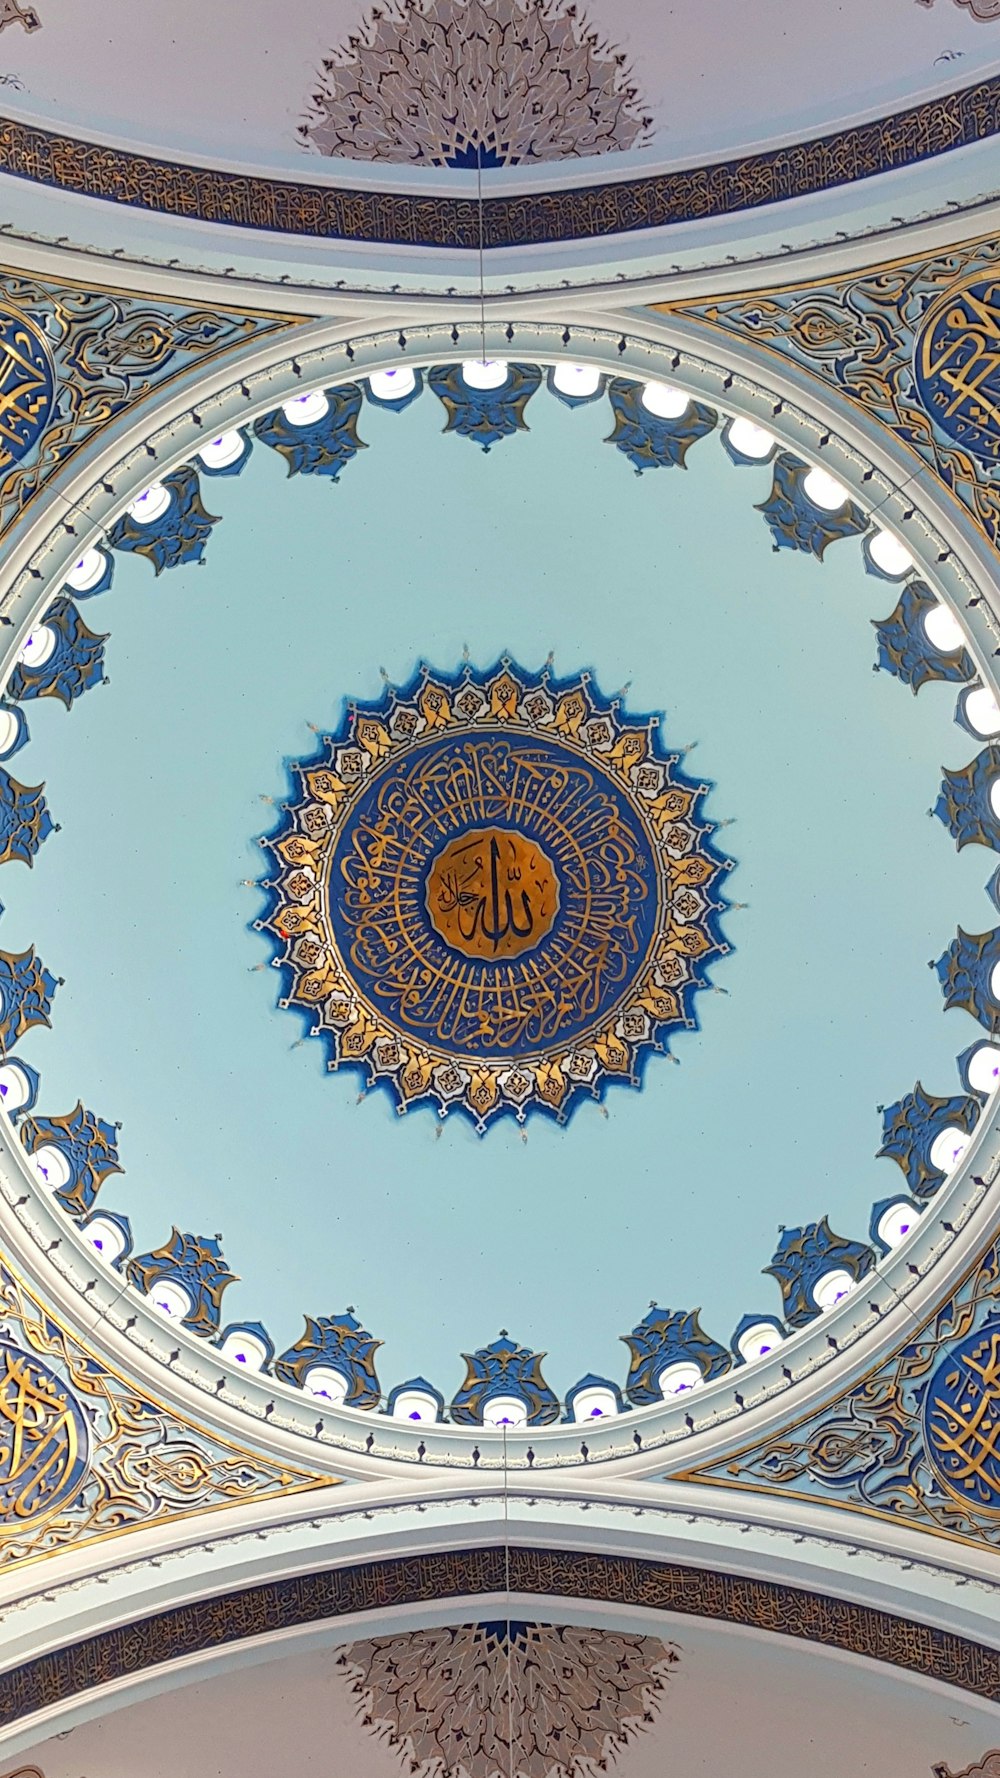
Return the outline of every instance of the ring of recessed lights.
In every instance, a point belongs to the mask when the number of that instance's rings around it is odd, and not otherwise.
[[[222,1329],[216,1309],[228,1274],[220,1253],[191,1255],[181,1238],[155,1254],[130,1259],[126,1219],[89,1204],[82,1210],[65,1124],[71,1120],[36,1118],[37,1077],[9,1053],[0,1068],[4,1109],[19,1123],[39,1182],[67,1207],[87,1241],[142,1288],[164,1318],[206,1335],[223,1354],[246,1371],[262,1370],[329,1405],[385,1406],[394,1415],[426,1423],[443,1417],[443,1398],[420,1378],[398,1386],[385,1397],[371,1367],[370,1339],[350,1315],[308,1325],[306,1336],[277,1360],[265,1331],[256,1324]],[[562,1404],[550,1392],[537,1371],[537,1358],[510,1342],[495,1342],[470,1360],[472,1373],[452,1403],[452,1420],[459,1424],[542,1424],[564,1412],[568,1420],[614,1418],[626,1405],[636,1406],[684,1394],[734,1366],[757,1362],[787,1337],[790,1328],[823,1316],[853,1289],[878,1255],[890,1255],[913,1230],[926,1206],[926,1197],[901,1194],[877,1207],[869,1246],[839,1240],[815,1255],[805,1319],[782,1326],[778,1318],[740,1325],[728,1350],[703,1335],[691,1319],[653,1312],[633,1331],[633,1360],[624,1392],[607,1379],[584,1377]],[[726,419],[659,379],[610,378],[594,364],[551,364],[547,377],[550,392],[573,405],[609,395],[617,424],[612,438],[638,467],[680,461],[695,440],[722,425],[722,442],[736,464],[775,460],[775,488],[761,510],[779,540],[822,554],[828,543],[851,534],[862,538],[868,568],[904,593],[920,586],[912,554],[892,529],[882,529],[862,512],[839,479],[820,466],[789,458],[768,430],[744,415]],[[344,399],[348,434],[364,399],[402,409],[421,393],[421,373],[410,366],[374,369],[361,382],[324,382],[256,419],[254,433],[303,467],[329,473],[331,461],[344,465]],[[523,423],[523,408],[543,380],[533,364],[452,363],[427,371],[429,385],[445,403],[450,427],[488,444]],[[0,758],[10,758],[26,739],[22,702],[9,691],[19,672],[22,679],[51,670],[64,645],[59,626],[47,620],[60,599],[92,596],[111,582],[111,556],[99,542],[83,550],[59,584],[20,649],[0,708]],[[977,738],[1000,735],[1000,711],[989,685],[976,680],[963,629],[926,586],[912,635],[923,675],[963,681],[958,720]],[[171,472],[133,496],[105,539],[114,547],[134,548],[156,560],[156,530],[186,515],[177,477],[197,470]],[[936,1126],[925,1121],[919,1163],[939,1184],[959,1166],[976,1120],[950,1121],[955,1098],[932,1103],[946,1108]],[[190,461],[207,476],[238,473],[252,445],[247,429],[225,428],[202,444]],[[1000,1048],[985,1040],[963,1059],[964,1084],[980,1106],[997,1084]],[[333,414],[338,423],[318,456],[315,432]],[[663,1322],[687,1319],[687,1348]],[[911,1104],[893,1108],[912,1133],[916,1112]],[[911,663],[890,667],[916,686]],[[984,794],[995,816],[1000,796],[988,785]],[[1000,959],[986,985],[1000,992]],[[897,1144],[883,1149],[908,1167]],[[204,548],[195,526],[191,548]]]

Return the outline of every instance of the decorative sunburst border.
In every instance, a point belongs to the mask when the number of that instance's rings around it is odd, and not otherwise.
[[[389,686],[374,703],[349,702],[336,732],[324,737],[320,756],[291,766],[293,789],[278,831],[261,839],[276,860],[277,872],[261,881],[270,903],[254,928],[271,934],[286,987],[279,1004],[305,1013],[310,1033],[327,1042],[330,1068],[356,1067],[366,1076],[366,1086],[388,1089],[400,1114],[421,1102],[468,1114],[480,1133],[506,1113],[523,1123],[531,1110],[548,1113],[563,1123],[584,1098],[601,1100],[613,1079],[639,1087],[648,1055],[666,1052],[671,1031],[698,1028],[692,1004],[712,958],[730,950],[719,925],[727,903],[718,896],[719,881],[732,865],[711,843],[715,825],[700,818],[701,805],[712,786],[686,778],[677,752],[665,752],[658,740],[659,717],[625,714],[621,697],[604,698],[588,672],[560,681],[550,670],[532,673],[505,658],[481,672],[466,663],[453,675],[422,665],[402,689]],[[657,925],[641,965],[616,1006],[600,1008],[591,1031],[529,1055],[477,1060],[422,1043],[371,1001],[346,964],[327,907],[326,881],[329,861],[358,801],[376,773],[437,733],[547,735],[603,771],[638,814],[657,872]]]

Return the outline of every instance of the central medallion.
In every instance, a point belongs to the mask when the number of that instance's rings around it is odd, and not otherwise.
[[[449,842],[434,861],[427,878],[426,903],[431,923],[438,936],[466,957],[486,961],[518,957],[538,944],[551,930],[559,905],[559,885],[552,862],[537,842],[519,832],[493,827],[472,831]]]
[[[393,1092],[400,1111],[423,1099],[470,1112],[480,1128],[496,1113],[545,1109],[563,1119],[581,1094],[599,1097],[612,1076],[639,1085],[644,1055],[665,1047],[670,1026],[694,1026],[689,1004],[711,954],[723,952],[713,885],[728,865],[714,850],[696,810],[708,787],[689,783],[657,745],[655,725],[600,699],[587,677],[562,683],[503,664],[489,674],[443,678],[424,670],[407,688],[387,692],[378,706],[353,709],[321,759],[297,767],[300,787],[281,832],[267,840],[280,864],[265,925],[277,939],[292,982],[285,1002],[310,1011],[313,1033],[328,1037],[333,1067],[353,1062]]]

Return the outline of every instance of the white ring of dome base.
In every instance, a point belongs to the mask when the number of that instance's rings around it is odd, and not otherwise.
[[[492,1398],[485,1403],[483,1411],[483,1424],[492,1427],[501,1427],[505,1425],[522,1426],[527,1425],[528,1417],[526,1404],[518,1397],[497,1396]]]
[[[368,379],[370,392],[378,399],[392,401],[402,399],[413,392],[416,386],[415,372],[409,366],[372,373]]]
[[[905,1201],[899,1201],[888,1206],[879,1219],[877,1226],[878,1238],[891,1250],[896,1249],[907,1237],[918,1219],[919,1213],[913,1206]]]
[[[656,381],[651,381],[642,386],[640,398],[641,402],[648,412],[659,418],[668,419],[681,419],[690,407],[690,397],[681,390],[672,385]]]
[[[684,1360],[676,1362],[667,1366],[661,1371],[657,1380],[661,1395],[667,1400],[677,1395],[700,1387],[704,1380],[700,1367],[693,1362]]]
[[[824,469],[816,467],[810,470],[803,480],[803,491],[812,504],[825,511],[838,511],[848,504],[850,497],[848,490],[837,480]]]
[[[172,498],[171,492],[163,483],[153,483],[142,492],[127,508],[127,513],[138,524],[152,524],[164,514],[170,506]]]
[[[994,696],[986,687],[978,686],[968,692],[964,702],[964,715],[969,724],[977,734],[984,738],[988,738],[1000,732],[1000,706]]]
[[[879,529],[868,541],[868,548],[872,560],[883,572],[897,579],[914,568],[914,559],[908,550],[892,533]]]
[[[324,391],[319,389],[292,398],[281,405],[281,412],[289,424],[305,427],[316,423],[324,417],[329,410],[329,400]]]
[[[760,460],[767,458],[775,447],[776,441],[773,435],[751,421],[738,416],[730,424],[728,431],[728,441],[736,451],[747,457]]]
[[[232,429],[207,442],[196,454],[207,469],[216,470],[227,468],[239,461],[245,454],[248,448],[248,441],[238,430]]]
[[[976,1048],[969,1060],[967,1068],[968,1081],[973,1092],[991,1095],[1000,1085],[1000,1046],[985,1043]]]
[[[923,625],[926,637],[936,651],[945,654],[958,652],[965,645],[965,638],[958,620],[948,608],[941,604],[937,604],[926,612],[923,618]]]
[[[67,575],[65,584],[76,592],[85,593],[91,590],[100,580],[106,571],[108,558],[103,551],[95,546],[91,546],[81,556]]]
[[[55,630],[50,625],[43,623],[30,631],[18,653],[18,661],[29,670],[39,670],[50,658],[55,650],[58,638]]]
[[[959,1163],[970,1145],[972,1137],[956,1126],[950,1125],[938,1132],[931,1145],[929,1155],[931,1166],[946,1174],[951,1173]]]
[[[813,1299],[819,1309],[825,1313],[833,1309],[842,1299],[853,1291],[857,1281],[844,1268],[835,1268],[826,1272],[817,1280],[812,1289]]]
[[[782,1334],[770,1322],[760,1322],[745,1329],[736,1342],[741,1357],[745,1363],[750,1364],[764,1356],[782,1342]]]
[[[509,369],[507,361],[475,360],[462,361],[461,370],[463,381],[471,388],[483,391],[493,390],[503,386],[508,379]]]
[[[596,394],[600,386],[602,372],[597,367],[589,365],[574,365],[559,361],[553,369],[552,380],[554,388],[563,394],[571,397],[586,398]]]

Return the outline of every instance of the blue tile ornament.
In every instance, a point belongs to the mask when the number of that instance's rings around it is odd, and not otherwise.
[[[663,1401],[659,1380],[664,1370],[678,1362],[691,1362],[699,1367],[703,1382],[722,1374],[732,1367],[732,1355],[728,1350],[706,1334],[700,1324],[699,1311],[675,1312],[653,1305],[630,1335],[622,1337],[630,1352],[630,1364],[625,1389],[628,1398],[636,1407]]]
[[[919,1080],[912,1091],[883,1111],[883,1140],[877,1157],[894,1159],[904,1173],[910,1191],[917,1199],[925,1199],[935,1192],[946,1177],[944,1170],[934,1166],[930,1157],[930,1151],[936,1138],[945,1128],[954,1126],[971,1135],[981,1112],[980,1100],[970,1095],[937,1096],[927,1093]]]
[[[110,1176],[124,1171],[119,1161],[117,1143],[118,1126],[99,1118],[78,1100],[74,1110],[60,1117],[26,1117],[20,1127],[21,1142],[29,1154],[34,1154],[43,1146],[52,1145],[60,1151],[69,1167],[70,1177],[66,1184],[55,1191],[54,1196],[68,1213],[78,1218],[90,1212],[103,1182]]]
[[[170,503],[161,515],[149,522],[141,522],[126,512],[108,532],[108,542],[115,550],[137,554],[150,561],[157,575],[166,569],[200,561],[213,526],[219,522],[219,517],[209,514],[201,499],[198,473],[189,465],[184,465],[162,476],[162,484],[171,494]]]
[[[305,1318],[305,1331],[296,1344],[285,1351],[274,1363],[273,1374],[280,1381],[301,1387],[308,1371],[318,1364],[339,1371],[349,1383],[344,1405],[354,1408],[368,1409],[377,1407],[382,1394],[374,1364],[374,1355],[382,1343],[365,1330],[350,1309],[339,1316]]]
[[[221,1301],[224,1290],[238,1276],[229,1269],[222,1254],[220,1237],[203,1237],[181,1232],[174,1226],[169,1240],[161,1247],[128,1260],[127,1273],[129,1282],[148,1294],[160,1282],[169,1281],[180,1285],[190,1296],[192,1307],[183,1318],[183,1325],[199,1335],[211,1336],[219,1330],[221,1316]]]
[[[897,605],[885,620],[873,620],[878,642],[877,667],[897,677],[915,693],[924,685],[932,680],[959,682],[970,680],[975,676],[975,665],[965,647],[945,653],[936,648],[927,636],[923,619],[940,604],[923,582],[912,580],[903,585]]]
[[[944,994],[946,1010],[959,1006],[973,1015],[988,1031],[994,1032],[1000,1024],[1000,1006],[991,984],[992,973],[1000,959],[1000,931],[996,930],[978,935],[970,934],[959,928],[956,938],[934,966]]]
[[[328,405],[325,413],[318,419],[306,425],[296,425],[280,407],[254,422],[254,433],[260,441],[277,451],[287,461],[289,477],[301,473],[323,475],[337,482],[342,470],[366,444],[358,437],[357,426],[362,400],[361,387],[350,384],[324,391]]]
[[[52,831],[54,826],[43,794],[44,786],[24,786],[0,767],[0,863],[19,861],[31,866],[40,846]]]
[[[867,1244],[850,1240],[834,1233],[825,1215],[819,1222],[783,1231],[772,1262],[764,1271],[777,1279],[782,1293],[784,1318],[789,1327],[796,1329],[806,1326],[821,1313],[813,1294],[814,1285],[831,1270],[845,1270],[856,1282],[868,1274],[875,1264],[875,1253]]]
[[[465,1378],[451,1405],[451,1420],[457,1424],[483,1424],[485,1406],[495,1397],[516,1397],[525,1404],[529,1424],[547,1424],[559,1419],[559,1402],[542,1375],[541,1362],[545,1355],[520,1346],[503,1331],[498,1339],[475,1352],[462,1354],[466,1367]]]
[[[21,953],[0,952],[0,1053],[7,1055],[19,1039],[31,1028],[50,1025],[49,1015],[58,980],[43,965],[32,947]]]
[[[828,511],[816,505],[805,492],[804,485],[811,468],[786,452],[781,452],[775,460],[771,494],[756,507],[764,516],[772,535],[775,550],[789,548],[809,553],[821,560],[831,543],[847,537],[860,535],[869,528],[869,520],[851,499],[838,511]]]
[[[538,367],[526,364],[508,363],[506,382],[494,389],[474,389],[464,380],[461,363],[433,366],[427,373],[428,385],[441,401],[448,416],[444,431],[475,440],[486,452],[498,441],[520,430],[527,430],[524,413],[525,405],[541,384],[542,374]]]
[[[949,829],[959,850],[970,844],[977,843],[1000,852],[1000,822],[991,805],[990,792],[992,784],[1000,781],[1000,745],[991,742],[964,768],[944,774],[941,791],[934,812]]]
[[[638,473],[657,467],[684,467],[687,454],[693,444],[713,431],[718,424],[718,414],[708,406],[692,399],[684,413],[676,418],[666,418],[653,414],[642,404],[642,384],[616,378],[607,387],[615,423],[614,429],[606,441],[624,453]]]
[[[11,674],[7,685],[8,696],[19,701],[50,696],[59,699],[67,708],[85,691],[102,682],[104,675],[104,645],[108,636],[92,632],[83,621],[75,604],[68,598],[61,596],[54,600],[40,622],[56,636],[55,646],[46,660],[36,668],[19,661]]]

